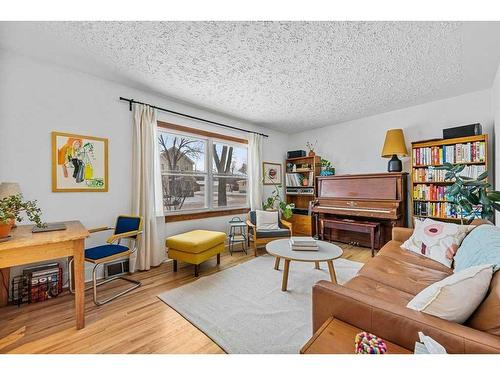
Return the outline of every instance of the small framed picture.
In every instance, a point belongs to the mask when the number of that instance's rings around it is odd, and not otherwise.
[[[56,132],[52,132],[52,192],[108,192],[108,140],[103,138]]]
[[[271,185],[282,184],[282,165],[278,163],[264,162],[263,163],[263,184],[266,185]]]

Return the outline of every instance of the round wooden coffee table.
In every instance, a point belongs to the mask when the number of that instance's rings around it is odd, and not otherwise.
[[[332,283],[337,283],[336,276],[333,264],[333,260],[341,257],[343,253],[342,249],[338,246],[328,242],[322,241],[317,241],[319,247],[319,251],[300,251],[292,250],[289,243],[289,239],[281,239],[269,242],[266,246],[266,249],[268,253],[276,257],[274,269],[279,270],[280,259],[284,258],[284,268],[282,284],[282,291],[286,291],[287,289],[289,269],[291,261],[308,262],[315,263],[316,269],[319,269],[319,263],[323,261],[327,263]]]

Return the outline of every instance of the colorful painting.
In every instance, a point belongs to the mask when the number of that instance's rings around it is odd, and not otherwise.
[[[263,184],[266,185],[271,185],[282,184],[282,165],[277,163],[275,163],[263,162]]]
[[[52,132],[52,192],[79,192],[83,191],[96,192],[104,192],[108,191],[108,140],[104,138],[86,136],[64,133]]]

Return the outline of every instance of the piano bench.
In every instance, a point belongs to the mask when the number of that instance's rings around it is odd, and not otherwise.
[[[375,254],[375,238],[380,243],[380,223],[365,221],[358,221],[350,219],[320,219],[320,239],[324,241],[324,234],[325,228],[341,230],[356,232],[361,233],[368,233],[370,236],[371,250],[372,258]]]

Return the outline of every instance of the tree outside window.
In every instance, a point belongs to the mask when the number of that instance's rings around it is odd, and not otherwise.
[[[163,189],[163,205],[166,214],[182,211],[193,211],[217,209],[224,207],[247,207],[247,149],[245,145],[224,142],[214,139],[173,133],[160,129],[158,137]],[[209,160],[210,168],[206,167]]]

